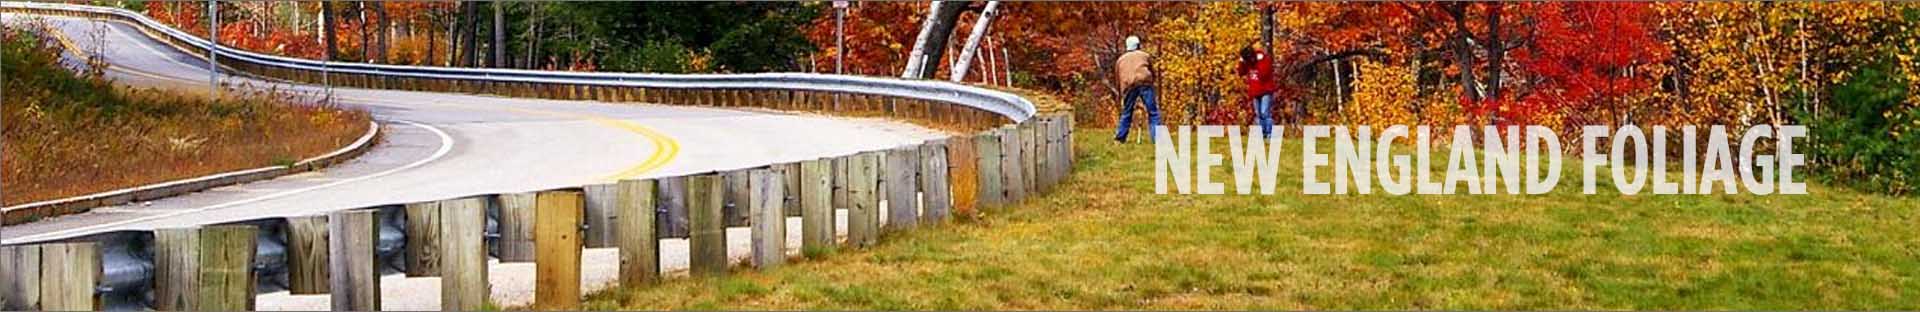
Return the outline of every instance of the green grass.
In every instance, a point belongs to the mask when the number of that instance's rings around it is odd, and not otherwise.
[[[880,246],[863,250],[842,249],[823,259],[798,261],[778,270],[599,293],[588,297],[592,309],[1304,309],[1920,309],[1920,203],[1913,199],[1873,195],[1815,185],[1806,196],[1698,195],[1636,196],[1580,194],[1577,162],[1563,166],[1561,187],[1546,195],[1452,195],[1448,196],[1300,195],[1298,146],[1289,141],[1278,193],[1271,196],[1153,195],[1151,144],[1116,145],[1096,131],[1084,128],[1077,142],[1081,159],[1074,177],[1057,190],[1001,212],[947,226],[889,237]]]

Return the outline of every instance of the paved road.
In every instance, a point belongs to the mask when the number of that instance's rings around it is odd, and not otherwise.
[[[6,227],[1,235],[6,243],[50,240],[109,231],[177,227],[279,216],[310,215],[328,211],[483,194],[537,190],[613,181],[620,178],[669,176],[831,156],[908,144],[944,135],[933,130],[898,122],[761,111],[624,103],[522,99],[462,94],[333,88],[336,105],[371,111],[387,133],[385,140],[364,156],[329,169],[165,199],[98,209],[92,212]],[[126,84],[205,93],[208,76],[204,60],[152,40],[128,24],[67,18],[46,19],[83,51],[100,50],[113,65],[108,75]],[[319,95],[325,88],[227,77],[224,83]]]
[[[475,195],[569,187],[633,177],[656,177],[741,168],[907,145],[946,134],[899,122],[773,112],[643,104],[543,100],[457,94],[338,88],[330,90],[338,105],[371,111],[387,135],[370,153],[328,169],[153,201],[112,207],[0,229],[0,238],[6,243],[41,241],[112,231],[178,227],[279,216],[310,215],[328,211]],[[124,84],[165,88],[188,92],[206,92],[206,61],[145,37],[131,25],[66,18],[47,18],[80,51],[100,51],[113,65],[108,75]],[[391,310],[437,310],[438,278],[382,277],[383,308]],[[490,264],[493,302],[509,307],[532,302],[532,263]],[[586,249],[582,287],[590,291],[611,287],[618,264],[616,249]],[[260,295],[256,300],[261,310],[327,310],[328,295],[291,295],[282,291]],[[662,269],[681,273],[688,267],[686,239],[662,239]],[[283,84],[229,77],[225,83],[319,96],[326,88]],[[749,252],[746,228],[728,229],[730,257],[742,260]],[[800,231],[791,230],[787,239],[797,247]],[[798,229],[798,218],[788,218],[789,229]]]

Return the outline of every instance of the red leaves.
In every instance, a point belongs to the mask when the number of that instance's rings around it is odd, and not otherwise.
[[[1514,51],[1513,56],[1520,70],[1515,77],[1527,82],[1525,93],[1514,100],[1513,106],[1502,110],[1502,116],[1522,122],[1531,121],[1538,114],[1591,112],[1598,109],[1614,110],[1627,103],[1625,97],[1642,92],[1654,86],[1658,76],[1647,73],[1644,67],[1665,62],[1671,53],[1654,31],[1653,12],[1648,3],[1622,3],[1578,2],[1531,4],[1524,8],[1537,22],[1531,30],[1532,42]]]

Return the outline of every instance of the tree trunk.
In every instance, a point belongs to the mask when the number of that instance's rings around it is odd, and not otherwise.
[[[505,20],[504,13],[506,8],[502,1],[496,0],[493,3],[493,21],[492,25],[493,45],[492,53],[490,63],[491,67],[500,68],[508,67],[504,62],[507,58],[507,49],[505,35]]]
[[[372,63],[373,58],[371,53],[370,44],[371,35],[368,28],[369,21],[367,13],[368,13],[367,3],[364,1],[355,2],[356,8],[356,14],[359,24],[358,26],[360,34],[360,56],[363,62]]]
[[[455,67],[464,66],[460,63],[461,57],[462,37],[464,26],[465,25],[462,21],[467,3],[456,3],[455,11],[451,14],[446,34],[449,41],[448,50],[448,57],[446,64],[451,67]]]
[[[379,20],[379,27],[377,33],[377,38],[376,63],[388,63],[392,34],[391,30],[392,24],[389,18],[390,16],[386,8],[386,2],[375,2],[373,5],[376,15]]]
[[[1490,3],[1486,13],[1486,21],[1489,31],[1484,45],[1489,64],[1487,68],[1487,81],[1483,84],[1487,91],[1485,99],[1499,100],[1502,95],[1502,83],[1504,55],[1506,51],[1505,39],[1501,34],[1503,7],[1502,3]]]
[[[465,25],[462,53],[464,66],[473,67],[479,67],[478,50],[479,43],[478,40],[479,25],[478,18],[479,9],[478,4],[466,3],[463,21]]]
[[[1460,72],[1460,82],[1463,92],[1471,102],[1478,102],[1482,97],[1476,84],[1477,80],[1473,72],[1475,66],[1471,42],[1471,34],[1466,25],[1466,17],[1467,3],[1450,3],[1446,9],[1453,18],[1455,29],[1453,37],[1456,62]]]
[[[525,61],[521,66],[526,69],[532,69],[537,67],[540,43],[544,40],[541,32],[544,19],[542,8],[542,4],[538,2],[528,4],[533,6],[530,11],[530,21],[528,27],[528,33],[527,52],[525,57]]]
[[[937,70],[938,63],[942,58],[946,48],[948,40],[954,29],[961,12],[968,3],[964,1],[932,1],[927,18],[923,24],[914,46],[909,55],[908,62],[902,76],[904,78],[925,79]]]
[[[322,33],[325,48],[324,59],[330,61],[334,60],[338,49],[337,48],[336,20],[332,2],[323,0],[320,14],[323,20]]]
[[[955,65],[951,68],[949,81],[962,82],[968,73],[968,69],[978,54],[978,50],[982,39],[987,33],[992,20],[998,12],[1000,1],[989,1],[985,9],[978,16],[975,21],[971,32],[963,47]]]

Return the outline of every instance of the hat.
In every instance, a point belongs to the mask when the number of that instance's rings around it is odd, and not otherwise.
[[[1125,40],[1125,44],[1126,50],[1130,51],[1139,50],[1140,48],[1141,40],[1136,36],[1128,36]]]

